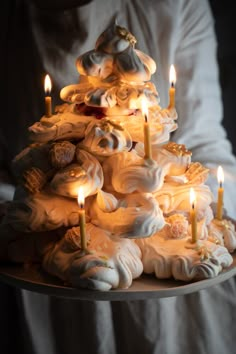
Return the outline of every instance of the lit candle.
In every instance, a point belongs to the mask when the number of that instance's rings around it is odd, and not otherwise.
[[[85,217],[84,200],[84,196],[83,189],[81,186],[78,191],[78,195],[79,213],[79,223],[80,229],[81,245],[81,249],[84,250],[87,248],[86,233],[85,227],[86,223]]]
[[[218,192],[217,210],[217,216],[216,216],[218,220],[222,220],[223,210],[223,203],[224,187],[223,189],[224,175],[223,170],[221,166],[219,166],[217,172],[217,176],[219,185]]]
[[[169,104],[168,108],[171,109],[175,108],[175,89],[176,77],[176,73],[175,69],[173,65],[170,66],[169,79],[170,83],[169,96]]]
[[[196,206],[196,200],[195,193],[193,188],[190,188],[190,206],[191,206],[190,211],[191,227],[192,237],[192,241],[194,244],[197,240],[197,223]]]
[[[147,159],[152,159],[151,139],[150,132],[150,126],[148,120],[148,112],[147,103],[145,99],[143,99],[142,102],[142,113],[144,117],[145,121],[144,122],[144,151],[145,153],[144,158]]]
[[[44,84],[45,96],[45,116],[47,117],[51,117],[52,115],[52,102],[50,94],[51,93],[52,83],[51,85],[51,80],[48,74],[47,74],[45,78]]]

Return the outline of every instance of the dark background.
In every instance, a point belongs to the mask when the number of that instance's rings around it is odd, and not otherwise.
[[[215,27],[218,43],[218,59],[220,71],[220,79],[222,90],[222,95],[224,107],[224,115],[223,124],[227,130],[228,136],[232,143],[235,156],[236,154],[236,89],[236,30],[236,15],[232,1],[223,0],[209,0],[213,13],[215,21]]]

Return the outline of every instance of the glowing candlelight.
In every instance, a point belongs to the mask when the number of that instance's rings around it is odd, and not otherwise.
[[[222,220],[223,210],[223,200],[224,190],[223,186],[224,178],[224,174],[223,170],[221,166],[219,166],[217,172],[217,177],[219,185],[218,192],[217,210],[217,216],[216,216],[218,220]]]
[[[87,248],[86,233],[85,227],[86,223],[85,216],[85,212],[84,205],[85,201],[83,189],[81,186],[78,191],[78,195],[79,213],[79,224],[80,228],[81,244],[81,249],[84,250]]]
[[[170,109],[175,108],[175,91],[176,77],[176,73],[175,69],[173,65],[170,66],[169,79],[170,83],[169,96],[169,104],[168,108]]]
[[[148,120],[148,109],[146,99],[143,99],[141,105],[142,103],[142,113],[144,117],[145,121],[144,122],[144,151],[145,153],[144,158],[147,159],[152,159],[151,139],[150,134],[150,126]]]
[[[190,207],[191,205],[190,212],[191,225],[192,237],[192,241],[194,244],[197,240],[197,223],[196,206],[196,198],[195,193],[193,188],[190,188]]]
[[[50,95],[52,86],[51,81],[51,80],[48,74],[47,74],[44,81],[45,99],[45,116],[47,117],[51,117],[52,115],[52,102],[51,97]]]

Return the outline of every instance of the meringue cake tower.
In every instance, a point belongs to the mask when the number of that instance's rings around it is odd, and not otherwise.
[[[65,103],[57,107],[54,114],[49,117],[44,116],[28,129],[33,143],[25,148],[13,161],[13,170],[19,181],[15,197],[4,220],[5,225],[11,225],[16,235],[15,245],[8,254],[12,261],[18,253],[18,261],[25,262],[24,256],[20,257],[22,246],[17,234],[27,234],[27,244],[35,243],[35,237],[50,241],[36,246],[43,269],[73,286],[101,290],[130,287],[134,279],[144,273],[153,273],[158,278],[173,278],[187,281],[217,276],[222,269],[232,264],[231,252],[236,247],[234,225],[227,220],[215,220],[211,206],[214,197],[206,183],[209,171],[198,162],[191,162],[191,152],[183,145],[169,141],[171,132],[177,129],[177,114],[174,105],[162,109],[155,85],[151,81],[151,75],[156,71],[156,65],[152,58],[135,48],[136,39],[130,32],[117,24],[113,24],[98,37],[94,49],[78,57],[76,64],[79,74],[79,82],[65,87],[61,90],[61,98]],[[190,189],[194,190],[196,197],[194,220],[192,206],[189,200]],[[34,260],[31,247],[26,259]],[[79,189],[83,193],[82,201],[77,201]],[[52,241],[49,236],[52,232],[57,237]],[[81,221],[82,211],[86,217]],[[196,226],[193,230],[193,219]]]

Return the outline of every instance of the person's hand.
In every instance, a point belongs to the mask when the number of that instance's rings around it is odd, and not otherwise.
[[[0,226],[0,262],[9,261],[16,263],[28,263],[39,262],[43,257],[50,249],[60,239],[62,230],[55,230],[43,232],[24,233],[19,231],[14,230],[11,225],[2,223]]]
[[[1,223],[4,216],[6,215],[8,206],[9,204],[9,202],[3,202],[5,201],[1,202],[0,203],[0,223]]]
[[[8,201],[12,200],[14,195],[15,189],[15,188],[12,184],[4,182],[0,182],[0,202]]]
[[[13,198],[15,190],[15,187],[11,184],[3,182],[0,182],[0,224],[1,222],[3,217],[6,213],[9,203]]]

